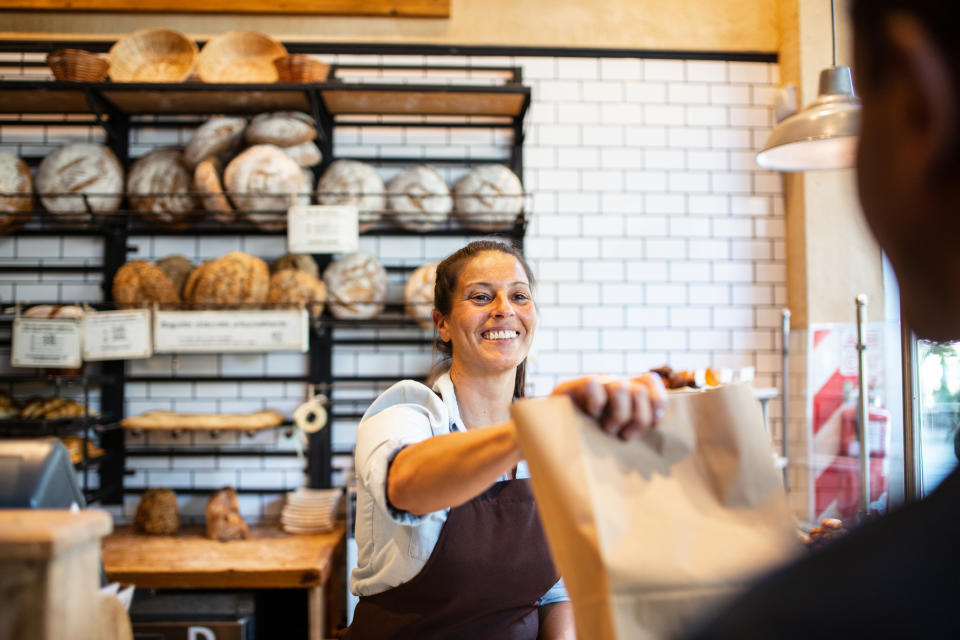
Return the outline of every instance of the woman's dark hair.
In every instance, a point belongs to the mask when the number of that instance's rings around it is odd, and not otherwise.
[[[531,288],[536,284],[532,270],[519,249],[506,243],[493,240],[480,240],[472,242],[450,255],[439,264],[436,271],[436,279],[434,291],[434,308],[447,317],[452,309],[454,296],[459,276],[465,264],[484,252],[497,251],[514,257],[523,268]],[[517,366],[514,394],[515,398],[524,398],[526,358]],[[448,364],[452,356],[452,344],[444,342],[436,335],[434,343],[435,349],[443,355],[443,363]]]

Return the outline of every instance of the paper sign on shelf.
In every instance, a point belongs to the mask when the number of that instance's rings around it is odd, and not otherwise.
[[[155,311],[154,316],[154,352],[159,353],[192,352],[221,352],[308,351],[308,316],[305,309],[286,310],[214,311]]]
[[[359,229],[358,216],[358,207],[351,205],[296,205],[288,209],[288,249],[289,253],[325,254],[353,252],[357,250]]]
[[[80,323],[74,319],[38,319],[16,318],[13,323],[11,364],[15,367],[38,367],[79,368],[82,364]]]
[[[151,325],[150,311],[145,309],[137,310],[92,312],[85,313],[82,320],[83,354],[84,361],[149,358],[152,354]]]

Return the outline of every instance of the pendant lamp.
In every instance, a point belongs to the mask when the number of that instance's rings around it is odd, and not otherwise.
[[[836,65],[836,18],[834,4],[831,0],[831,7],[833,43],[833,66],[820,72],[818,97],[803,110],[785,119],[776,126],[769,136],[763,148],[756,156],[756,163],[763,168],[788,172],[797,171],[850,168],[854,166],[861,119],[860,100],[855,96],[850,68]]]

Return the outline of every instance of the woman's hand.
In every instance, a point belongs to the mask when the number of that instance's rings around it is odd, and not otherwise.
[[[563,382],[555,388],[552,395],[567,394],[581,410],[598,420],[605,431],[624,440],[638,437],[656,425],[663,414],[666,401],[666,390],[658,374],[650,372],[631,379],[616,378],[611,376],[591,376]]]

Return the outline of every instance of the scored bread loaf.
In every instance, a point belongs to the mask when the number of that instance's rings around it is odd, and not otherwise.
[[[35,185],[43,206],[60,221],[66,223],[75,223],[90,219],[85,215],[89,210],[94,214],[111,214],[120,207],[124,185],[124,171],[119,161],[111,150],[102,144],[92,143],[69,143],[55,150],[44,157],[37,170]]]
[[[413,271],[405,286],[405,308],[407,315],[415,320],[421,326],[427,330],[433,327],[432,313],[434,309],[434,294],[436,278],[436,270],[439,263],[435,262],[418,267]]]
[[[370,164],[352,160],[336,160],[326,170],[318,182],[316,189],[318,203],[326,205],[356,205],[359,211],[359,230],[363,232],[375,226],[382,219],[386,205],[384,181]]]
[[[0,233],[10,233],[20,228],[29,218],[29,214],[33,207],[33,178],[27,165],[22,159],[7,151],[0,151]]]
[[[192,261],[180,254],[173,254],[156,261],[156,266],[160,268],[170,279],[174,287],[174,289],[181,298],[184,285],[188,276],[194,267]]]
[[[131,207],[147,221],[165,228],[176,230],[186,229],[198,216],[198,203],[192,194],[193,180],[183,161],[182,153],[179,148],[168,147],[154,150],[136,161],[131,166],[127,176],[127,190]]]
[[[327,288],[328,306],[335,317],[343,319],[370,319],[380,314],[384,308],[388,284],[387,274],[384,268],[374,256],[364,252],[354,252],[343,256],[330,263],[324,271],[323,280]]]
[[[449,188],[441,175],[432,166],[420,165],[396,175],[387,185],[388,204],[394,223],[403,228],[416,231],[428,231],[443,225],[448,221],[453,205]]]
[[[226,541],[246,539],[249,535],[248,528],[239,511],[239,504],[237,494],[233,488],[228,486],[212,494],[207,503],[205,510],[205,531],[208,538],[220,541]]]
[[[304,272],[293,269],[285,269],[275,272],[271,277],[267,302],[274,303],[273,308],[297,308],[303,305],[315,316],[320,316],[323,311],[323,304],[326,299],[326,288],[323,282],[316,277]]]
[[[194,189],[199,195],[204,209],[209,212],[214,220],[225,224],[233,222],[236,218],[237,214],[224,192],[221,179],[222,165],[217,157],[210,157],[203,160],[196,165],[193,176]]]
[[[312,256],[308,254],[285,254],[271,263],[270,268],[271,274],[286,269],[294,269],[308,274],[314,277],[319,277],[319,270],[316,262]]]
[[[191,168],[195,167],[202,161],[211,157],[226,156],[232,155],[243,142],[243,136],[247,123],[246,119],[239,117],[221,116],[211,118],[195,130],[184,150],[184,160],[187,166]]]
[[[508,167],[498,164],[478,166],[458,180],[453,187],[455,202],[454,215],[463,225],[470,228],[488,231],[502,229],[511,225],[523,208],[523,187],[518,177]]]
[[[269,290],[270,281],[269,268],[262,259],[239,251],[233,251],[217,259],[204,264],[189,276],[184,288],[185,295],[189,296],[188,301],[199,304],[212,304],[230,306],[248,307],[252,304],[266,301]]]
[[[131,261],[121,266],[114,277],[112,286],[113,298],[120,308],[131,308],[139,306],[149,306],[155,303],[162,305],[170,304],[175,305],[180,302],[180,297],[173,282],[163,269],[146,261]]]
[[[148,489],[143,495],[137,507],[134,520],[134,527],[137,532],[156,535],[173,535],[177,533],[180,527],[180,515],[176,495],[172,490],[163,488]]]
[[[263,230],[283,230],[286,226],[286,212],[289,207],[302,201],[304,194],[309,199],[300,166],[279,148],[268,143],[248,148],[229,163],[224,174],[224,182],[231,200],[247,219]]]
[[[256,116],[252,119],[245,132],[246,143],[253,145],[270,144],[280,147],[289,147],[313,140],[317,137],[317,132],[313,118],[303,112],[285,111],[269,113],[263,113]]]

